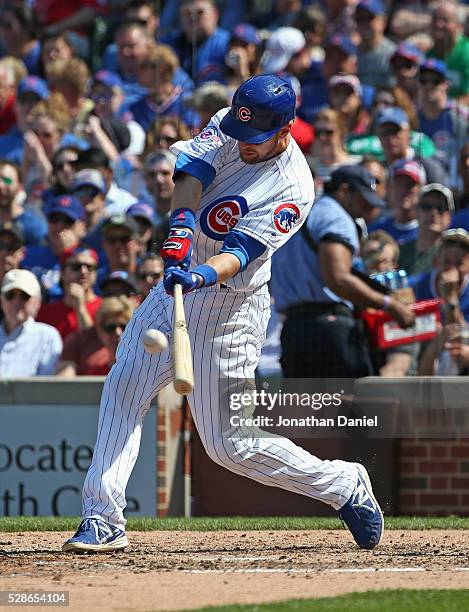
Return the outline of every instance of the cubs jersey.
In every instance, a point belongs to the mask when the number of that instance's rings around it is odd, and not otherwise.
[[[261,243],[266,247],[262,255],[250,263],[246,269],[224,283],[231,289],[241,291],[252,291],[266,284],[270,277],[271,256],[279,248],[298,230],[308,214],[314,200],[314,190],[312,174],[304,157],[293,138],[283,153],[265,161],[249,165],[240,158],[238,141],[225,135],[219,128],[220,122],[229,109],[222,109],[213,117],[208,125],[200,134],[190,141],[181,141],[170,147],[174,153],[179,154],[177,168],[201,179],[204,188],[199,208],[196,214],[196,226],[194,234],[192,266],[203,264],[211,257],[219,253],[227,234],[234,228]],[[200,172],[190,163],[194,158],[205,162]]]

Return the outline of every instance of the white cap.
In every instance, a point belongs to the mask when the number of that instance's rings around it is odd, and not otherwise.
[[[283,71],[287,66],[291,58],[302,49],[305,47],[306,41],[304,35],[299,29],[290,27],[281,27],[274,31],[266,44],[266,49],[261,59],[261,69],[263,73],[268,74],[277,73]]]
[[[27,270],[17,269],[13,269],[5,274],[1,286],[1,293],[4,294],[15,289],[22,291],[32,297],[41,298],[41,290],[40,285],[35,275],[31,272]]]

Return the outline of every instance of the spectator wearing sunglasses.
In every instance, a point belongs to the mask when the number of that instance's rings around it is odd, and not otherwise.
[[[1,286],[1,306],[3,313],[3,319],[0,328],[0,378],[26,377],[41,375],[53,375],[56,370],[58,360],[62,350],[62,341],[57,330],[49,325],[34,321],[41,303],[41,288],[34,274],[26,270],[12,269],[4,275]]]
[[[135,219],[128,215],[115,215],[105,220],[100,229],[102,245],[105,256],[105,263],[99,270],[98,279],[99,283],[109,272],[122,271],[135,274],[137,267],[139,248],[139,230],[138,225]]]
[[[123,270],[119,270],[110,273],[101,280],[100,285],[101,294],[103,298],[124,296],[135,300],[137,304],[140,303],[140,299],[136,276]]]
[[[433,59],[427,59],[421,63],[418,81],[419,85],[418,105],[419,109],[418,113],[419,129],[433,140],[436,146],[436,158],[443,163],[450,180],[450,186],[456,187],[458,182],[457,177],[459,152],[466,143],[468,138],[468,126],[469,116],[468,109],[462,105],[456,104],[448,99],[448,91],[449,85],[446,66],[444,62]]]
[[[60,283],[60,258],[67,249],[77,246],[85,234],[85,212],[80,200],[67,194],[50,199],[45,205],[43,210],[47,220],[47,236],[44,244],[29,247],[23,264],[23,268],[30,269],[38,277],[49,300],[59,299],[63,293]]]
[[[417,207],[417,219],[419,226],[417,238],[402,245],[400,252],[399,266],[406,270],[409,275],[420,273],[427,273],[431,271],[436,253],[438,242],[443,232],[449,228],[451,221],[451,217],[454,212],[454,199],[451,191],[448,187],[435,183],[422,186]]]
[[[139,263],[137,269],[137,280],[139,291],[143,299],[150,293],[151,289],[161,281],[163,277],[163,259],[156,253],[149,253],[142,258]]]
[[[390,64],[391,72],[395,79],[397,87],[401,88],[407,94],[411,100],[415,100],[417,96],[418,84],[418,77],[419,67],[424,58],[423,53],[416,47],[408,43],[401,43],[396,49],[390,59]]]
[[[52,173],[50,177],[50,187],[42,193],[42,198],[44,203],[52,199],[57,196],[64,195],[68,195],[72,193],[72,186],[75,179],[75,173],[74,164],[78,157],[79,149],[71,146],[63,146],[56,150],[53,155],[51,160],[52,166]]]
[[[139,258],[144,255],[152,249],[154,231],[157,221],[156,214],[152,206],[148,203],[143,201],[140,201],[128,208],[127,214],[135,219],[138,225],[139,243]]]
[[[69,334],[78,329],[86,329],[94,325],[97,311],[101,303],[101,298],[96,295],[93,288],[96,283],[97,276],[98,258],[97,253],[92,249],[79,246],[70,248],[64,251],[60,259],[61,271],[61,282],[63,289],[63,298],[57,301],[44,304],[38,314],[38,320],[53,326],[58,330],[64,340]]]
[[[24,237],[20,227],[14,223],[7,222],[0,227],[0,283],[7,272],[14,269],[19,269],[24,258],[26,251],[24,245]]]
[[[72,193],[81,203],[84,209],[87,232],[85,242],[95,248],[95,236],[99,231],[99,223],[106,218],[105,201],[106,186],[102,175],[97,169],[85,169],[80,171],[75,175],[75,179],[72,185]]]
[[[104,298],[96,316],[96,326],[91,328],[75,332],[66,339],[56,374],[65,377],[87,375],[106,375],[114,364],[117,347],[121,336],[132,315],[135,305],[132,300],[124,296]]]
[[[148,155],[158,149],[168,150],[170,146],[181,140],[188,140],[191,138],[190,131],[183,121],[180,121],[174,117],[165,116],[153,123],[150,127],[146,135],[146,140],[145,149],[143,157],[146,159]]]

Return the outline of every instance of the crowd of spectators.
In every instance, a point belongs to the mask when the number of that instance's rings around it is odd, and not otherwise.
[[[442,298],[443,327],[431,345],[397,351],[374,368],[381,375],[469,371],[469,341],[462,331],[469,322],[469,37],[469,5],[461,0],[423,2],[388,0],[218,0],[0,0],[0,283],[1,287],[0,376],[58,373],[62,376],[106,373],[112,365],[117,342],[134,309],[162,277],[162,262],[157,252],[167,233],[175,155],[169,150],[172,144],[198,134],[217,111],[229,105],[238,85],[254,74],[274,73],[288,79],[297,96],[297,117],[291,133],[310,163],[318,199],[336,171],[346,166],[360,166],[368,171],[385,206],[369,205],[353,216],[359,232],[358,264],[367,275],[386,270],[405,269],[417,299]],[[338,203],[353,183],[343,191],[338,184]],[[15,353],[32,358],[13,360]]]

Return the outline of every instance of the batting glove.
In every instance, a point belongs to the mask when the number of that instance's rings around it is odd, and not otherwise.
[[[193,211],[187,208],[180,208],[173,212],[170,219],[170,228],[168,236],[162,246],[160,253],[164,263],[165,269],[176,266],[184,270],[189,270],[192,253],[193,234],[195,227],[195,215]]]
[[[182,293],[185,294],[195,290],[203,286],[210,286],[215,284],[218,279],[218,275],[213,267],[204,264],[197,267],[190,271],[183,270],[178,267],[170,267],[166,269],[163,282],[166,293],[172,296],[174,292],[174,285],[179,283],[182,287]]]

